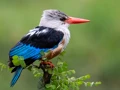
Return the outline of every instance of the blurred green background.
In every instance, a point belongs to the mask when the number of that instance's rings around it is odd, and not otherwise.
[[[120,90],[120,35],[120,0],[0,0],[0,62],[7,64],[8,57],[8,53],[11,47],[13,47],[19,39],[31,29],[38,25],[43,10],[48,9],[57,9],[62,11],[71,16],[79,17],[89,19],[92,21],[89,23],[78,25],[71,25],[69,29],[70,29],[71,33],[71,39],[69,44],[66,50],[67,53],[65,55],[63,59],[66,60],[69,65],[70,70],[71,69],[75,69],[76,71],[76,77],[84,75],[89,74],[93,77],[88,81],[101,81],[102,85],[95,87],[90,88],[82,86],[81,90]],[[13,88],[10,88],[9,85],[11,79],[13,75],[14,74],[12,74],[6,70],[0,72],[0,90],[37,90],[37,85],[38,79],[33,77],[33,76],[29,71],[25,70],[23,72],[19,80]]]

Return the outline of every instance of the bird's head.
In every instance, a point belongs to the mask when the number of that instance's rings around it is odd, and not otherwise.
[[[70,23],[71,24],[79,24],[89,22],[90,20],[79,18],[72,17],[68,16],[62,12],[58,10],[55,10],[52,9],[48,10],[44,10],[43,13],[40,23],[40,26],[44,26],[54,28],[64,27],[68,27]]]

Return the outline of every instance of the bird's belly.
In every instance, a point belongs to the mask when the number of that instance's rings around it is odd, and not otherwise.
[[[63,51],[67,46],[68,44],[70,39],[70,35],[68,34],[66,34],[63,39],[65,40],[65,43],[63,47]]]
[[[65,40],[65,41],[62,51],[65,49],[69,42],[70,38],[70,31],[67,29],[69,28],[65,28],[61,27],[61,29],[57,29],[65,34],[64,35],[64,36],[62,40],[61,41],[64,40]],[[61,43],[62,42],[60,42],[60,43]]]

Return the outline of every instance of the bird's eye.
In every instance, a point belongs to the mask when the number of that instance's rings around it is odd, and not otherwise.
[[[61,21],[65,21],[67,19],[65,17],[61,17],[60,19]]]

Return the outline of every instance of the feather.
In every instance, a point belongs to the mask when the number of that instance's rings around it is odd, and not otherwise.
[[[15,71],[14,75],[10,84],[11,87],[13,87],[19,78],[23,69],[22,67],[17,67],[16,71]]]
[[[10,53],[9,54],[10,56],[14,56],[15,55],[24,57],[24,59],[30,58],[37,55],[38,56],[39,53],[39,57],[38,58],[34,58],[34,59],[37,59],[40,58],[41,55],[40,55],[40,52],[43,49],[35,48],[35,47],[28,45],[19,42],[19,44],[17,44],[17,46],[11,49]],[[16,47],[19,47],[19,48],[16,48]],[[19,46],[20,46],[20,47]]]

